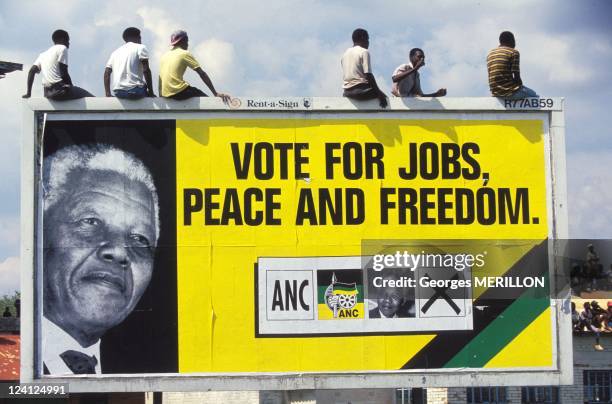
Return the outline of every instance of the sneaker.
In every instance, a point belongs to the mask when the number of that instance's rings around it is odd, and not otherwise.
[[[604,351],[604,349],[602,345],[600,344],[595,344],[594,347],[595,350],[598,351]]]

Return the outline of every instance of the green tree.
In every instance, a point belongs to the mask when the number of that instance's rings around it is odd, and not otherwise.
[[[0,298],[0,316],[5,312],[5,308],[8,307],[10,312],[11,312],[12,316],[16,316],[15,302],[17,298],[20,298],[20,293],[19,291],[15,291],[12,295],[5,295],[1,297]]]

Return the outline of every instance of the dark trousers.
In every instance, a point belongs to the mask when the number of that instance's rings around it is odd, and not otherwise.
[[[75,86],[63,83],[64,82],[59,82],[44,88],[44,97],[54,100],[70,100],[83,98],[88,97],[94,97],[94,95],[90,93],[86,90],[82,88]]]
[[[343,95],[345,97],[354,99],[359,100],[366,100],[377,99],[379,96],[378,92],[374,89],[367,83],[362,83],[349,88],[344,90]]]
[[[195,97],[207,97],[207,96],[204,92],[197,88],[196,87],[188,86],[187,88],[176,94],[169,97],[167,97],[172,99],[179,100],[184,100]]]

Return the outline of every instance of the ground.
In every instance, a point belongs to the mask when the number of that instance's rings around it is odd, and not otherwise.
[[[4,381],[7,380],[19,380],[20,354],[20,339],[19,335],[7,334],[0,334],[0,380]]]

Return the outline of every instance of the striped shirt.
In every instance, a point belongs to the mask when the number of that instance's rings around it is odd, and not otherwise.
[[[520,73],[519,63],[520,59],[520,54],[516,49],[505,46],[500,46],[488,52],[487,61],[487,65],[490,90],[493,96],[500,97],[509,96],[519,89],[521,85],[513,79],[513,73]]]

